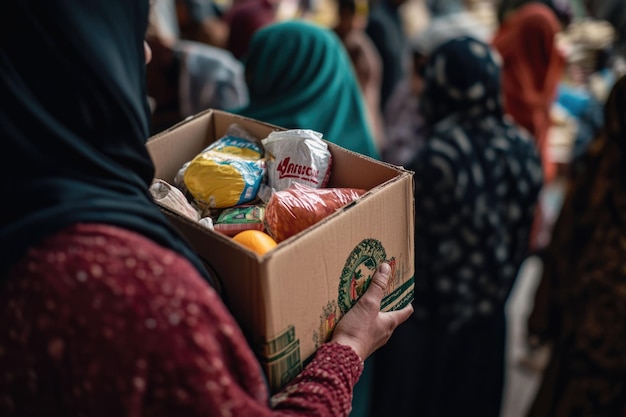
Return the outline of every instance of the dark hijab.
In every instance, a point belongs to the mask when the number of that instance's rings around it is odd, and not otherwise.
[[[149,0],[49,0],[43,1],[13,0],[1,2],[0,9],[0,134],[2,141],[0,176],[4,181],[0,228],[0,276],[6,276],[8,270],[32,245],[66,227],[81,222],[110,224],[137,232],[168,248],[183,254],[208,278],[200,262],[172,228],[153,202],[148,191],[155,170],[145,145],[149,130],[149,115],[145,87],[145,58],[143,41],[148,19]]]
[[[530,229],[537,199],[542,183],[540,159],[531,138],[504,117],[501,101],[500,67],[497,53],[488,45],[470,37],[459,37],[442,44],[431,53],[424,72],[424,89],[420,103],[430,131],[425,144],[408,168],[415,172],[415,232],[416,312],[438,319],[451,331],[479,317],[494,317],[502,311],[520,266],[527,254]]]
[[[433,51],[424,71],[424,90],[421,97],[422,110],[427,122],[431,127],[451,115],[457,115],[462,118],[476,121],[479,117],[492,116],[501,119],[503,115],[501,95],[501,78],[500,63],[497,56],[490,47],[481,41],[468,37],[463,36],[448,41]]]
[[[527,415],[534,417],[561,415],[585,415],[602,416],[623,415],[626,393],[625,381],[626,367],[626,271],[623,264],[626,257],[626,111],[626,77],[622,77],[614,86],[605,104],[605,118],[603,130],[590,144],[586,152],[577,164],[575,174],[568,184],[567,195],[554,228],[550,244],[543,258],[543,273],[533,304],[534,308],[528,322],[528,334],[533,336],[532,341],[552,341],[552,354],[536,398]]]

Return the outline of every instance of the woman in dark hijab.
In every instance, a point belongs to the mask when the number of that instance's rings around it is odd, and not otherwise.
[[[409,168],[415,171],[415,314],[376,356],[376,368],[414,369],[415,374],[402,379],[412,381],[411,393],[405,392],[390,408],[413,401],[415,410],[409,414],[391,413],[378,415],[452,416],[499,416],[504,379],[505,327],[505,304],[521,264],[527,254],[530,228],[542,178],[540,160],[532,139],[518,127],[505,119],[501,101],[500,69],[496,55],[488,45],[473,38],[462,37],[445,42],[430,55],[424,74],[425,86],[420,102],[430,134]],[[400,352],[411,352],[414,357],[407,359]],[[382,378],[379,373],[375,380],[390,380]]]
[[[626,416],[626,271],[624,262],[626,258],[626,100],[626,76],[615,84],[605,106],[605,119],[603,131],[592,143],[577,166],[545,257],[543,276],[535,298],[534,309],[529,320],[529,333],[533,346],[543,342],[552,342],[552,355],[543,377],[543,381],[529,415],[533,417],[548,416]]]
[[[84,0],[80,2],[17,0],[0,4],[0,134],[3,144],[0,169],[6,180],[4,206],[0,229],[0,416],[71,416],[342,415],[349,413],[351,391],[362,370],[362,361],[386,340],[392,330],[411,310],[381,315],[379,308],[389,268],[383,265],[361,304],[340,322],[331,342],[320,347],[320,355],[287,387],[271,410],[268,405],[268,393],[260,368],[236,323],[208,283],[210,279],[198,260],[157,209],[147,191],[155,169],[145,148],[149,115],[145,91],[145,55],[143,39],[147,24],[149,0]]]
[[[149,131],[145,84],[145,55],[143,42],[127,43],[128,39],[142,39],[147,19],[147,2],[132,1],[133,7],[113,2],[109,5],[93,1],[82,7],[63,6],[61,1],[45,2],[35,7],[23,0],[2,5],[2,48],[0,56],[1,109],[0,128],[4,146],[0,170],[8,180],[4,190],[13,202],[5,205],[0,232],[0,270],[5,277],[10,265],[33,244],[76,223],[98,222],[125,228],[141,234],[167,248],[183,253],[199,270],[202,266],[163,218],[152,202],[147,187],[152,180],[153,166],[144,145]],[[137,9],[141,6],[146,13],[136,10],[127,16],[127,8]],[[102,13],[102,19],[94,19],[93,13]]]

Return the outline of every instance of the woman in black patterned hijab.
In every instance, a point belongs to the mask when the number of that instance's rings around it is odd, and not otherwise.
[[[488,45],[473,38],[461,37],[447,42],[433,51],[425,70],[425,87],[421,102],[430,134],[418,156],[408,167],[415,171],[415,313],[412,321],[402,326],[376,357],[377,368],[393,369],[394,357],[399,357],[398,371],[404,374],[414,365],[412,392],[395,399],[397,403],[416,401],[413,411],[389,412],[389,408],[398,406],[386,404],[388,415],[499,417],[504,376],[505,329],[504,306],[521,264],[527,254],[531,224],[539,190],[542,183],[542,172],[539,157],[532,139],[517,126],[505,119],[501,102],[500,69],[498,57]],[[398,353],[409,351],[411,357]]]

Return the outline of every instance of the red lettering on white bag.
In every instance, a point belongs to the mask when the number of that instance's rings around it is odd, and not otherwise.
[[[291,162],[290,157],[286,157],[278,164],[276,169],[279,174],[279,179],[290,178],[296,178],[304,180],[310,182],[314,184],[318,184],[318,179],[319,171],[312,168],[308,166],[297,164]]]

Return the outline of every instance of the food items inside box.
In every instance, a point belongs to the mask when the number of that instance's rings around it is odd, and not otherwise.
[[[277,243],[266,233],[256,230],[246,230],[236,234],[233,238],[233,240],[245,246],[261,256],[268,252],[272,249],[277,246]]]
[[[330,175],[332,157],[327,145],[322,139],[322,134],[311,130],[301,130],[296,129],[271,133],[267,138],[262,141],[268,156],[267,161],[268,183],[269,187],[276,191],[286,190],[294,183],[299,183],[315,188],[321,188],[326,186]]]
[[[254,137],[241,126],[233,123],[224,136],[207,147],[179,170],[173,186],[157,178],[150,189],[155,200],[184,216],[218,232],[225,234],[260,255],[265,254],[282,241],[313,225],[363,195],[367,190],[344,188],[324,188],[330,176],[332,156],[320,133],[309,130],[290,130],[272,133],[262,141]]]
[[[263,179],[265,172],[265,162],[263,158],[263,150],[260,143],[237,134],[240,129],[231,129],[226,135],[210,145],[187,164],[182,167],[177,178],[182,177],[186,189],[200,207],[225,208],[249,202],[255,198]]]
[[[264,227],[263,218],[264,220],[265,207],[260,205],[245,205],[224,209],[219,215],[214,225],[214,230],[218,231],[229,236],[234,236],[239,233],[246,230],[254,230],[263,231]]]
[[[184,216],[196,221],[200,219],[199,213],[194,209],[180,190],[164,181],[157,179],[155,179],[150,187],[150,191],[154,200]]]
[[[278,242],[282,241],[309,227],[333,213],[338,209],[352,202],[364,194],[366,190],[347,188],[336,188],[318,189],[295,183],[289,189],[274,193],[267,205],[265,217],[266,228],[271,236]]]

